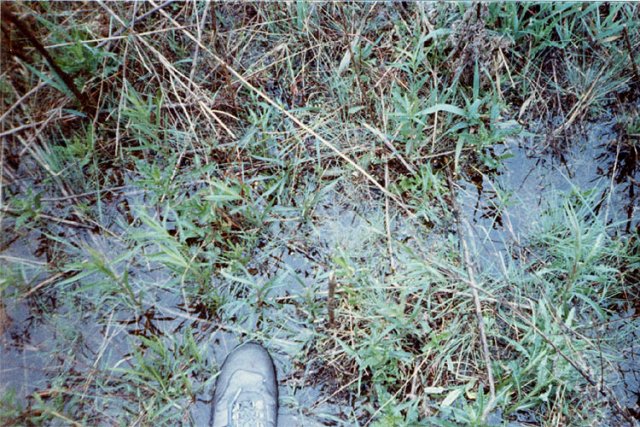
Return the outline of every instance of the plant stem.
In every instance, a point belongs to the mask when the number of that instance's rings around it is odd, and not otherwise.
[[[2,3],[1,11],[3,16],[16,27],[18,31],[24,35],[38,52],[45,58],[54,72],[58,75],[65,85],[73,94],[81,106],[84,112],[91,116],[95,115],[96,109],[92,104],[86,94],[82,93],[75,84],[72,77],[63,71],[33,33],[10,9],[7,3]]]

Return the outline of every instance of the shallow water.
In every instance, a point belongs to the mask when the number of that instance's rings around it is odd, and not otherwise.
[[[142,303],[144,310],[152,310],[151,323],[159,330],[177,334],[187,326],[195,330],[197,341],[210,350],[206,356],[213,373],[230,350],[252,333],[261,338],[272,352],[278,373],[281,402],[280,425],[328,425],[349,417],[355,408],[326,399],[326,389],[314,379],[311,364],[297,359],[306,343],[313,339],[314,325],[327,319],[310,316],[311,304],[324,304],[333,257],[343,252],[355,257],[372,255],[372,242],[385,234],[385,213],[379,199],[339,185],[323,196],[306,218],[301,218],[299,209],[275,210],[268,232],[247,268],[251,285],[261,289],[266,303],[259,313],[248,312],[241,304],[236,307],[237,325],[222,324],[198,317],[187,309],[183,298],[168,285],[172,273],[160,265],[140,264],[130,271],[132,282],[146,291]],[[459,197],[463,212],[472,229],[471,238],[478,262],[484,273],[498,272],[500,259],[508,256],[513,244],[525,236],[554,194],[565,193],[575,186],[583,190],[596,189],[606,202],[612,182],[608,173],[616,154],[607,145],[616,138],[611,122],[587,126],[585,135],[573,143],[559,156],[551,151],[529,152],[526,147],[539,146],[526,139],[513,139],[497,149],[499,154],[511,154],[494,175],[482,177],[481,184],[462,181]],[[107,313],[77,312],[65,301],[39,308],[43,298],[23,298],[8,289],[3,303],[6,314],[0,341],[0,393],[11,389],[24,398],[39,390],[46,390],[55,376],[70,363],[80,376],[94,368],[107,370],[128,360],[132,330],[143,327],[139,319],[131,324],[132,309],[114,309]],[[638,405],[634,399],[640,392],[637,340],[621,342],[620,378],[611,378],[619,398],[626,406]],[[1,252],[0,264],[13,265],[18,258],[26,266],[20,270],[27,283],[44,281],[42,256],[35,256],[37,236],[25,236]],[[638,225],[637,200],[629,197],[628,187],[614,183],[608,207],[610,221],[617,222],[619,230],[632,229]],[[76,240],[101,253],[114,258],[128,249],[117,238],[78,230]],[[213,381],[206,381],[190,410],[193,423],[201,426],[209,420]],[[144,193],[132,187],[127,194],[104,205],[104,215],[111,219],[111,229],[123,234],[134,230],[118,229],[118,211],[115,206],[126,197],[130,205],[144,204]],[[416,227],[398,215],[391,214],[392,235],[398,243],[416,235]],[[55,349],[56,337],[75,329],[73,349]],[[376,256],[381,260],[379,267],[382,275],[390,269],[386,248],[380,248]],[[223,275],[212,280],[212,286],[229,286],[235,278]],[[41,309],[54,310],[48,321],[41,321]],[[62,354],[56,358],[44,356],[57,351]],[[115,416],[119,409],[114,405],[108,412]],[[439,238],[425,231],[424,239]],[[73,351],[73,357],[64,355],[64,351]]]
[[[528,138],[509,139],[504,145],[496,147],[496,155],[508,155],[493,176],[483,175],[480,182],[463,181],[460,194],[461,208],[474,233],[472,241],[485,270],[490,270],[500,263],[500,257],[509,256],[507,245],[520,242],[535,226],[556,196],[569,194],[572,190],[587,191],[596,191],[609,224],[615,223],[615,229],[624,232],[635,229],[640,219],[638,201],[634,193],[630,198],[628,181],[621,184],[612,181],[610,172],[616,160],[616,151],[611,148],[617,138],[613,121],[587,125],[582,135],[564,148],[560,154],[549,148],[532,151],[529,147],[545,146]],[[640,171],[636,171],[634,178],[638,179]]]
[[[313,334],[308,322],[300,317],[298,308],[305,298],[314,299],[326,285],[326,267],[329,254],[338,241],[348,235],[334,230],[344,225],[355,231],[353,225],[357,220],[353,214],[345,224],[345,214],[340,214],[336,223],[323,211],[324,221],[301,227],[294,221],[285,220],[273,223],[270,237],[262,249],[258,250],[248,267],[253,273],[250,279],[256,287],[268,286],[264,296],[266,300],[281,300],[277,307],[268,305],[258,317],[241,305],[236,313],[237,321],[235,325],[224,325],[198,317],[185,308],[184,299],[167,285],[172,273],[158,264],[139,264],[134,268],[128,267],[130,282],[139,289],[145,290],[141,309],[133,310],[128,307],[114,307],[112,311],[86,313],[80,318],[69,318],[65,313],[77,316],[69,301],[58,301],[56,307],[48,307],[49,316],[45,318],[39,314],[37,307],[40,297],[25,298],[18,294],[4,299],[7,320],[0,339],[0,392],[12,391],[28,401],[33,393],[51,388],[51,382],[59,373],[72,371],[79,376],[85,376],[93,367],[106,372],[117,366],[126,366],[130,358],[132,333],[145,333],[146,326],[132,318],[133,313],[154,313],[146,319],[157,331],[178,334],[187,326],[193,330],[198,341],[209,350],[206,356],[213,373],[229,352],[241,342],[240,337],[249,331],[260,331],[262,337],[267,336],[265,345],[271,349],[280,382],[280,425],[326,425],[344,410],[326,400],[320,386],[315,384],[312,373],[293,365],[292,361]],[[3,251],[1,262],[11,265],[17,260],[34,267],[25,272],[25,282],[36,282],[44,279],[44,258],[35,256],[35,238],[30,236],[16,241]],[[127,249],[118,238],[86,231],[74,238],[85,247],[114,260]],[[206,425],[210,416],[213,381],[209,380],[191,405],[190,413],[193,425]],[[56,349],[52,346],[68,343],[70,338],[58,339],[67,328],[82,331],[71,339],[75,344],[73,357],[53,358]],[[228,286],[234,279],[223,275],[212,280],[212,286]],[[116,418],[120,410],[112,402],[105,414]],[[269,319],[289,318],[289,322],[273,324]],[[94,277],[88,276],[80,282],[89,285]],[[104,206],[115,217],[118,212],[111,206]],[[329,203],[326,209],[335,209],[337,204]],[[278,316],[269,316],[274,310],[278,310]],[[140,230],[119,230],[120,233]],[[10,288],[4,295],[13,295]],[[141,200],[129,200],[133,204]],[[118,269],[125,266],[114,264]]]
[[[479,270],[486,274],[501,276],[501,266],[522,243],[524,238],[534,230],[544,211],[558,195],[566,195],[576,190],[583,192],[595,191],[600,202],[601,215],[605,216],[612,232],[623,234],[636,229],[640,223],[638,199],[631,180],[627,178],[618,183],[611,174],[618,167],[615,143],[618,136],[614,130],[615,120],[586,125],[583,133],[559,154],[550,149],[535,152],[527,148],[542,146],[524,138],[518,138],[507,141],[495,154],[510,154],[492,177],[484,175],[480,183],[468,181],[461,183],[462,189],[459,195],[462,211],[474,235],[470,240],[475,252],[475,259]],[[640,327],[636,313],[632,310],[610,320],[599,333],[603,336],[624,336],[620,341],[612,344],[620,358],[617,365],[606,380],[612,387],[620,404],[637,412],[640,408],[640,360],[638,342]],[[625,328],[625,334],[607,334],[607,330],[613,331],[618,328]],[[623,421],[612,418],[612,425],[623,425]],[[640,169],[631,178],[639,181]],[[532,419],[526,422],[536,422]]]

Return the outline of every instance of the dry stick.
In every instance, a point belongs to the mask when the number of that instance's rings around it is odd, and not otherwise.
[[[328,296],[327,300],[328,308],[328,327],[332,329],[335,325],[335,297],[336,285],[337,285],[334,273],[332,272],[329,277],[328,286]]]
[[[4,172],[5,174],[4,168],[5,162],[4,164],[5,139],[0,137],[0,212],[3,208],[3,200],[4,202],[3,194],[3,190]],[[0,228],[2,228],[3,215],[0,215]],[[2,122],[0,122],[0,129],[2,126]]]
[[[340,150],[299,119],[289,111],[277,103],[270,97],[247,81],[243,76],[230,66],[226,62],[204,45],[194,36],[188,31],[183,29],[182,31],[186,36],[199,45],[202,51],[206,52],[225,69],[236,78],[239,82],[286,116],[306,132],[314,137],[324,145],[333,151],[340,157],[355,168],[361,174],[375,186],[386,195],[395,201],[398,205],[402,207],[408,215],[413,216],[413,211],[401,201],[399,197],[390,192],[381,184],[353,160],[340,151]],[[173,25],[178,26],[176,21],[163,10],[159,12],[168,19]],[[150,0],[151,4],[155,5],[154,1]]]
[[[482,313],[482,308],[478,292],[479,287],[476,281],[466,240],[462,224],[461,214],[456,201],[456,194],[450,171],[447,169],[447,180],[450,191],[451,204],[457,226],[458,235],[461,243],[463,258],[469,281],[472,283],[471,290],[474,302],[480,338],[482,346],[483,356],[486,367],[489,384],[491,401],[495,401],[495,384],[491,364],[492,364],[487,341]],[[491,407],[490,403],[487,408]]]
[[[389,198],[385,196],[385,225],[387,241],[388,250],[390,262],[391,272],[394,273],[396,272],[396,266],[393,251],[391,231],[390,225],[389,204]],[[388,187],[389,185],[389,176],[388,159],[386,159],[385,166],[385,186]]]
[[[95,107],[91,105],[89,98],[85,94],[81,92],[75,84],[72,77],[62,70],[37,38],[26,25],[15,16],[6,3],[3,3],[1,8],[2,16],[14,25],[30,42],[33,46],[46,60],[55,73],[58,75],[65,85],[73,94],[81,105],[83,111],[90,115],[95,114]]]

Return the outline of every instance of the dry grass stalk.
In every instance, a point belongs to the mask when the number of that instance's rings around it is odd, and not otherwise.
[[[491,401],[494,401],[496,396],[495,391],[495,384],[492,367],[492,363],[487,340],[486,335],[481,303],[478,291],[480,287],[476,280],[470,253],[466,241],[466,234],[463,229],[463,222],[459,208],[457,204],[456,197],[455,187],[450,173],[447,173],[447,180],[451,195],[450,199],[452,211],[456,220],[457,230],[460,242],[464,266],[467,272],[468,278],[472,284],[471,288],[474,304],[479,336],[481,341],[482,351],[487,373],[487,379],[489,384]],[[491,408],[491,403],[486,407]]]

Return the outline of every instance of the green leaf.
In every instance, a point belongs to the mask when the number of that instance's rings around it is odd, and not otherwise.
[[[448,407],[452,405],[458,398],[463,392],[463,388],[457,388],[448,393],[447,395],[440,405],[442,407]]]
[[[467,112],[460,108],[450,104],[438,103],[417,113],[416,115],[428,115],[433,114],[440,111],[444,111],[453,114],[465,117],[467,116]]]
[[[359,111],[363,110],[366,107],[362,106],[355,106],[348,109],[348,114],[350,115],[354,114]]]
[[[454,162],[454,172],[456,172],[456,174],[458,170],[459,160],[464,144],[464,138],[458,138],[457,142],[456,143],[455,153]]]

